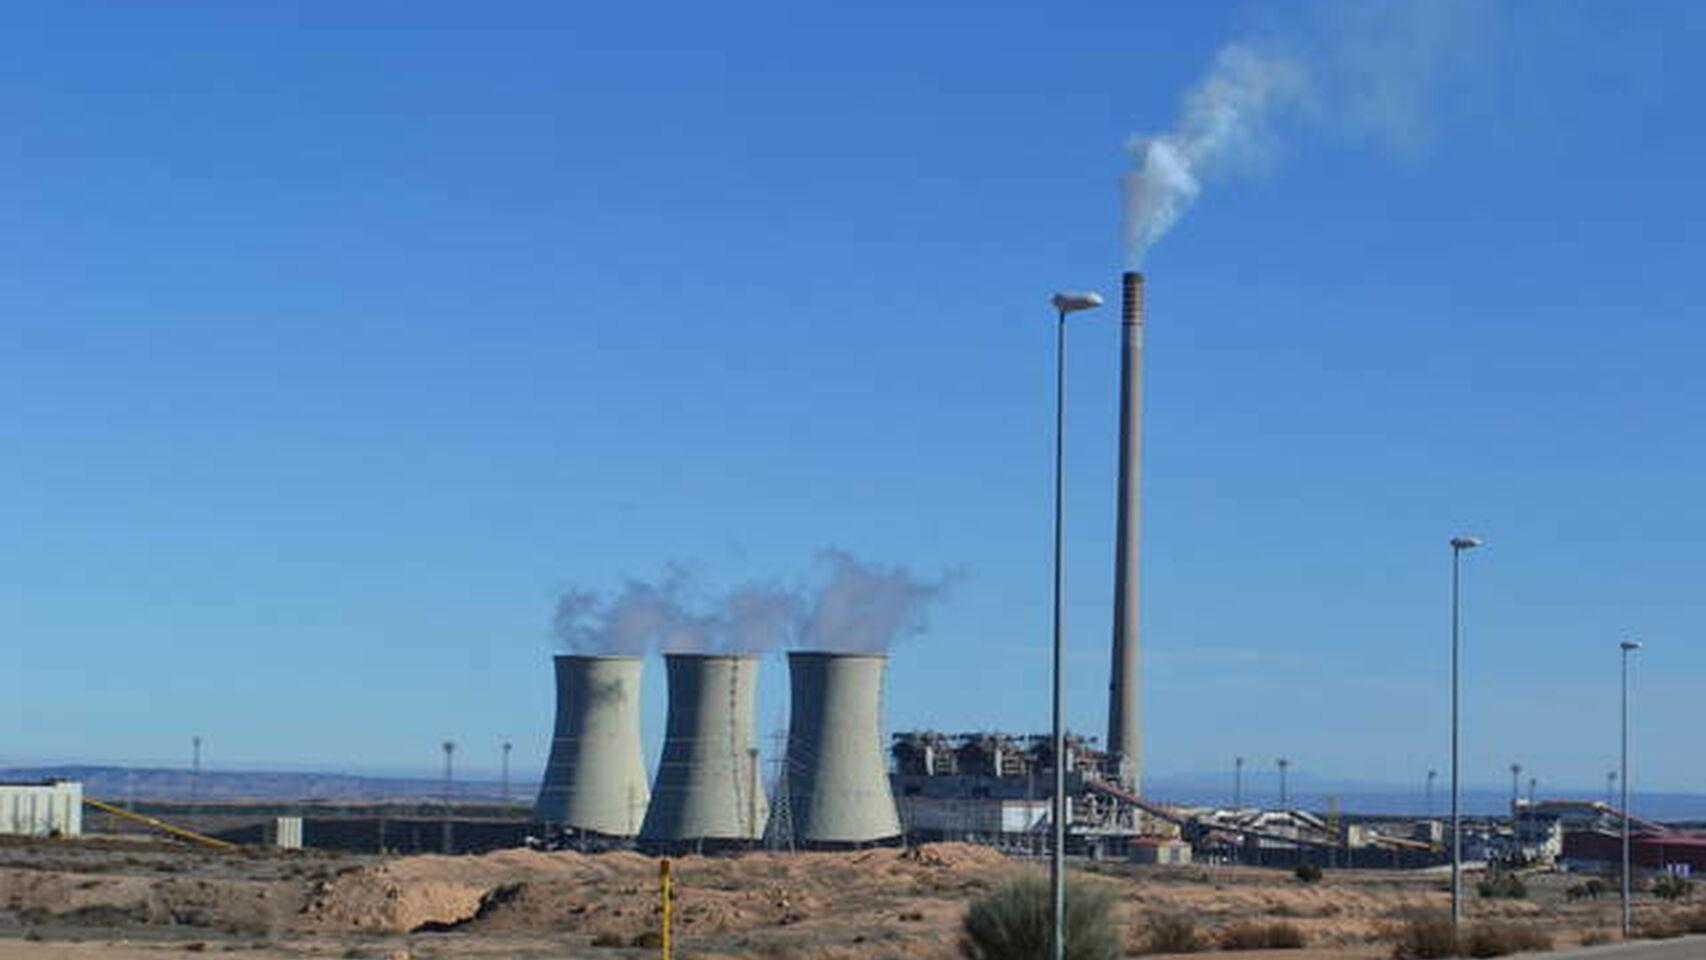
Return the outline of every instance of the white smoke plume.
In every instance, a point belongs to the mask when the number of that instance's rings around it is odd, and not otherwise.
[[[671,565],[656,582],[631,579],[613,596],[574,586],[559,596],[552,627],[559,644],[578,653],[638,656],[656,650],[668,653],[754,653],[795,644],[807,649],[846,652],[878,652],[923,628],[926,607],[942,592],[948,581],[923,581],[902,568],[866,564],[844,551],[830,550],[820,555],[825,574],[815,586],[791,588],[775,583],[748,583],[707,599],[686,564]]]
[[[895,641],[921,632],[926,625],[926,608],[947,588],[949,580],[923,581],[902,567],[886,567],[864,563],[842,550],[826,550],[821,556],[830,576],[816,592],[801,633],[802,648],[821,651],[874,653],[887,650]]]
[[[1430,127],[1426,115],[1442,89],[1486,68],[1485,44],[1497,5],[1471,0],[1324,0],[1286,8],[1290,22],[1273,23],[1219,49],[1203,81],[1185,95],[1179,119],[1168,132],[1130,137],[1126,144],[1132,165],[1123,182],[1123,229],[1128,266],[1139,267],[1150,247],[1169,231],[1213,177],[1253,166],[1272,152],[1283,129],[1300,121],[1353,140],[1369,141],[1390,153],[1413,157],[1423,149]]]
[[[1221,49],[1207,78],[1185,98],[1184,110],[1175,129],[1162,135],[1130,137],[1126,145],[1135,163],[1124,180],[1124,212],[1127,258],[1131,266],[1139,266],[1147,249],[1167,232],[1200,193],[1202,179],[1226,160],[1259,152],[1268,133],[1269,115],[1277,107],[1300,98],[1306,88],[1305,73],[1300,64],[1235,43]]]
[[[680,598],[688,577],[685,568],[672,565],[656,583],[631,579],[615,597],[572,586],[559,597],[553,619],[553,631],[558,641],[569,650],[582,653],[616,655],[642,655],[679,629],[683,616]]]

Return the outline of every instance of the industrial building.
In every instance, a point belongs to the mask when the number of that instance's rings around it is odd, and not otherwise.
[[[1052,736],[993,733],[948,733],[916,731],[896,733],[891,739],[892,784],[909,840],[966,840],[1021,850],[1038,849],[1049,829],[1054,765]],[[1093,739],[1070,734],[1066,739],[1066,803],[1069,846],[1089,854],[1125,853],[1135,839],[1176,837],[1180,834],[1171,813],[1117,787],[1119,759],[1097,748]]]
[[[82,784],[70,781],[50,781],[38,783],[0,783],[0,834],[47,837],[74,837],[82,834],[83,820],[83,803]]]

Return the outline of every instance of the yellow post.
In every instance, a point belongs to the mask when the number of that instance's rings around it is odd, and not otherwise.
[[[662,960],[670,960],[672,951],[672,895],[671,861],[667,858],[662,858],[659,867],[661,910],[661,936],[660,943]]]

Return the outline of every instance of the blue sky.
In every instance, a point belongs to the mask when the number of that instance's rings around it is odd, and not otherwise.
[[[1117,286],[1123,139],[1165,128],[1219,46],[1249,29],[1304,29],[1317,8],[1179,4],[721,6],[511,4],[502,14],[448,3],[236,4],[12,3],[0,15],[0,475],[1,758],[178,759],[199,732],[214,763],[430,770],[447,735],[476,766],[513,737],[518,771],[542,764],[551,708],[548,623],[555,594],[695,560],[711,581],[802,577],[824,547],[959,579],[922,634],[896,648],[887,703],[890,727],[1041,729],[1046,721],[1052,290]],[[1312,776],[1405,783],[1445,764],[1447,537],[1473,529],[1490,543],[1468,561],[1467,778],[1495,786],[1515,759],[1547,783],[1596,791],[1616,753],[1617,639],[1640,635],[1637,775],[1653,788],[1706,791],[1696,732],[1705,676],[1700,356],[1706,16],[1688,3],[1509,5],[1455,24],[1417,85],[1404,150],[1381,149],[1326,109],[1293,125],[1246,176],[1215,183],[1151,256],[1144,605],[1146,747],[1151,771],[1189,773],[1285,754]],[[1107,310],[1072,330],[1069,414],[1069,717],[1076,728],[1101,731],[1110,613],[1116,326]],[[760,726],[785,722],[784,666],[768,662]],[[647,736],[662,731],[661,667],[648,680]]]

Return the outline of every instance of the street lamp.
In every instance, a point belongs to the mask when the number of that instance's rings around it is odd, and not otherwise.
[[[1622,674],[1621,693],[1621,752],[1619,781],[1621,785],[1621,931],[1625,939],[1629,938],[1631,925],[1630,888],[1630,831],[1628,757],[1629,734],[1628,730],[1629,668],[1631,653],[1642,648],[1642,642],[1631,640],[1620,641]]]
[[[1427,818],[1431,820],[1434,814],[1433,796],[1434,784],[1438,776],[1438,772],[1432,769],[1428,769],[1426,777],[1425,794],[1425,810]]]
[[[1451,806],[1452,859],[1451,876],[1451,914],[1454,942],[1458,936],[1462,915],[1462,869],[1460,767],[1460,570],[1462,552],[1483,546],[1484,541],[1477,536],[1462,535],[1449,540],[1452,551],[1451,612]]]
[[[444,755],[444,811],[443,834],[443,852],[448,855],[452,852],[452,820],[453,816],[452,799],[453,784],[452,757],[456,746],[454,741],[446,739],[441,745]]]
[[[1065,747],[1062,692],[1063,648],[1062,638],[1064,577],[1063,562],[1064,428],[1066,319],[1072,313],[1092,309],[1103,304],[1102,296],[1094,292],[1062,292],[1054,295],[1050,301],[1057,311],[1053,544],[1052,663],[1052,731],[1054,774],[1051,816],[1052,838],[1050,858],[1051,918],[1051,956],[1056,960],[1063,960],[1065,953],[1065,923],[1064,853],[1066,832],[1065,815]]]
[[[1243,809],[1242,772],[1245,761],[1244,756],[1236,756],[1235,760],[1234,811]]]
[[[1276,762],[1279,775],[1279,806],[1282,811],[1287,809],[1287,786],[1286,773],[1291,761],[1286,758],[1278,758]]]

